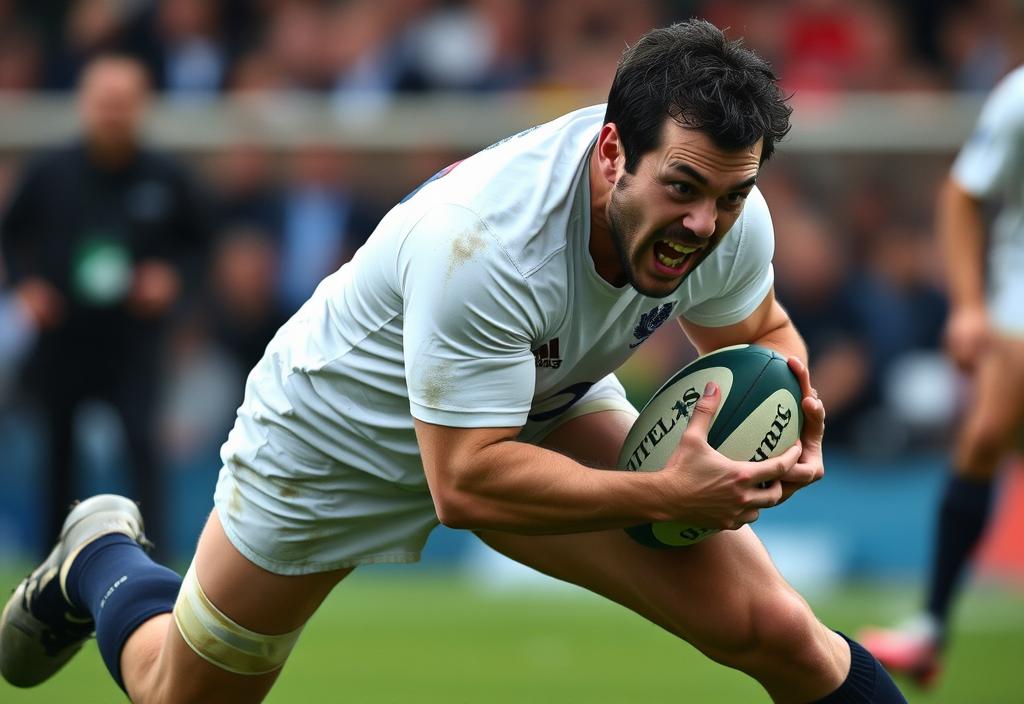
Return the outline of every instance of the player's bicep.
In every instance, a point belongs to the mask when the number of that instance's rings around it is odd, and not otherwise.
[[[749,343],[763,338],[779,327],[788,323],[789,318],[775,298],[774,290],[770,290],[768,294],[749,316],[738,322],[729,325],[713,327],[700,325],[684,318],[679,318],[679,322],[688,338],[701,355],[716,349],[738,344]]]
[[[414,419],[414,426],[426,476],[432,492],[437,494],[458,483],[461,478],[472,472],[482,451],[494,444],[515,439],[519,431],[519,427],[497,428],[463,428],[440,425]]]

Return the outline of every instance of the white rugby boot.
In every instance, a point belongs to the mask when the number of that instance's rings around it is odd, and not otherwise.
[[[93,634],[94,624],[89,614],[73,606],[68,602],[65,582],[72,563],[81,550],[101,536],[116,533],[124,534],[146,548],[152,547],[145,536],[143,523],[138,507],[133,501],[119,495],[105,494],[92,497],[74,505],[64,523],[57,543],[45,561],[18,585],[7,602],[0,617],[0,672],[6,681],[17,687],[32,687],[48,679],[64,666]],[[46,601],[47,609],[40,608],[40,601]]]

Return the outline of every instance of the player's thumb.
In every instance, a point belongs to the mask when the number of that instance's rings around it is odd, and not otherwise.
[[[687,427],[686,433],[696,435],[706,440],[712,420],[720,402],[720,389],[716,383],[710,381],[706,384],[703,394],[694,407],[690,421]]]

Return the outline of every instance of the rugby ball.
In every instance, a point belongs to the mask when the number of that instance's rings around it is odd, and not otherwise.
[[[800,384],[783,356],[767,348],[755,345],[739,345],[721,349],[699,357],[672,376],[653,396],[640,413],[628,434],[619,458],[618,467],[628,471],[656,471],[663,468],[678,445],[707,383],[713,381],[720,387],[720,402],[709,428],[708,443],[730,459],[760,461],[781,454],[798,440],[803,422]],[[647,546],[665,548],[692,545],[718,531],[714,528],[690,526],[676,522],[662,522],[626,528],[635,540]]]

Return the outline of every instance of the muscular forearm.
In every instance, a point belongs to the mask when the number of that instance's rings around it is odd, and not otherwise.
[[[605,471],[584,466],[557,452],[507,439],[476,450],[463,467],[457,458],[442,468],[425,452],[424,460],[431,489],[440,520],[450,527],[499,530],[518,533],[541,534],[565,533],[617,528],[670,518],[668,510],[659,505],[665,501],[657,473]]]
[[[938,240],[946,268],[950,302],[954,308],[982,306],[984,302],[984,282],[983,278],[984,264],[985,232],[981,204],[954,181],[949,179],[942,189],[937,216]]]

